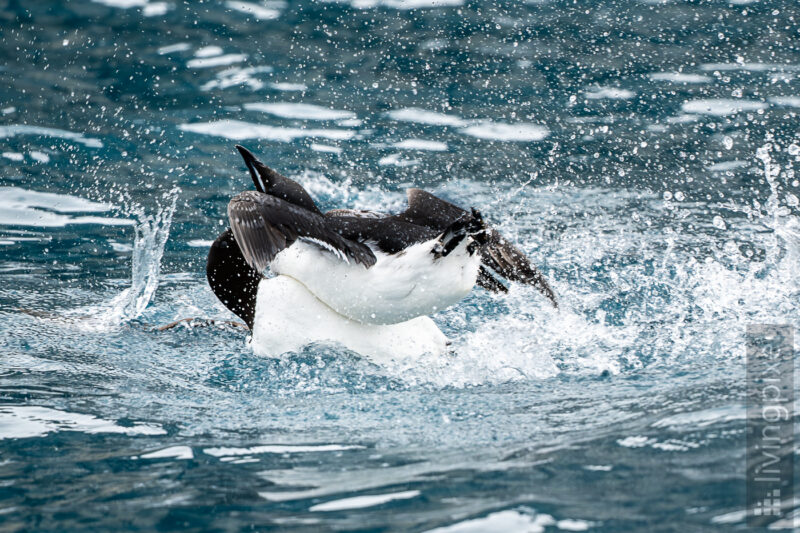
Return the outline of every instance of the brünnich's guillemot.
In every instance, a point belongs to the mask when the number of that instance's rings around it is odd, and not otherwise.
[[[467,295],[475,284],[495,293],[508,290],[494,275],[537,287],[556,307],[556,298],[543,276],[532,266],[526,256],[486,224],[478,211],[467,211],[416,188],[407,190],[408,209],[396,215],[340,208],[323,214],[303,187],[262,164],[249,150],[237,145],[257,190],[237,194],[228,205],[229,226],[210,247],[206,273],[212,290],[230,310],[245,321],[252,333],[252,347],[259,355],[275,355],[299,349],[312,342],[337,342],[352,350],[371,357],[404,357],[444,352],[447,340],[427,315],[449,307]],[[265,277],[268,269],[275,277]]]

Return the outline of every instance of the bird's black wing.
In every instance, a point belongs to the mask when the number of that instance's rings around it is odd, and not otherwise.
[[[378,217],[355,216],[342,214],[326,215],[329,228],[350,241],[374,243],[378,249],[387,254],[395,254],[400,253],[411,245],[431,240],[438,236],[440,232],[424,226],[407,222],[394,216]]]
[[[427,227],[441,232],[448,228],[452,223],[461,218],[469,217],[469,212],[463,209],[437,197],[432,194],[417,188],[407,189],[408,209],[396,216],[407,222]]]
[[[479,269],[478,275],[476,283],[483,288],[491,292],[498,293],[507,293],[508,289],[504,284],[494,277],[490,271],[482,265]]]
[[[544,276],[534,267],[524,253],[510,243],[496,231],[491,229],[487,243],[481,250],[483,264],[487,266],[508,280],[530,285],[536,288],[551,301],[554,306],[558,307],[555,295]]]
[[[325,217],[352,217],[372,219],[382,219],[392,216],[385,213],[367,210],[341,208],[343,209],[335,209],[325,212]]]
[[[518,249],[495,230],[490,229],[488,242],[481,249],[482,263],[504,278],[536,287],[544,295],[557,307],[557,300],[545,277],[533,266],[523,252]],[[458,219],[469,216],[469,212],[420,189],[408,189],[408,209],[396,217],[408,222],[425,226],[438,231],[443,231]],[[482,272],[477,283],[491,291],[499,282],[493,278],[494,284]]]
[[[299,239],[307,240],[344,258],[351,259],[368,267],[372,266],[377,260],[367,245],[346,238],[329,227],[327,219],[323,216],[273,196],[256,191],[246,191],[234,197],[228,205],[228,216],[234,236],[248,264],[261,273],[280,252]]]

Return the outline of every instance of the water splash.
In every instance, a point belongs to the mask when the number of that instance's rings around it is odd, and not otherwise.
[[[800,250],[800,220],[792,215],[792,207],[797,208],[799,199],[788,191],[781,202],[780,194],[789,188],[787,183],[781,183],[780,177],[789,177],[794,175],[791,163],[787,165],[787,172],[782,176],[780,165],[773,162],[771,152],[777,147],[769,142],[757,150],[757,157],[763,162],[763,172],[770,189],[770,193],[763,212],[757,211],[753,213],[764,226],[772,230],[771,238],[767,251],[767,258],[774,263],[779,261],[780,255],[785,254],[788,260],[795,265],[800,265],[798,258],[798,250]],[[788,149],[789,154],[794,155],[796,160],[800,161],[797,150]],[[793,280],[784,278],[780,281],[789,282]]]
[[[142,314],[150,302],[158,286],[161,263],[180,189],[176,187],[163,194],[164,204],[158,206],[154,215],[147,214],[141,205],[132,205],[129,210],[136,220],[135,229],[135,237],[132,254],[131,287],[123,291],[110,302],[110,309],[107,313],[106,323],[117,324],[133,320]]]
[[[535,290],[513,284],[509,294],[498,298],[477,289],[465,302],[434,317],[453,342],[453,354],[390,365],[365,371],[399,380],[406,385],[425,384],[437,387],[460,387],[480,384],[547,379],[561,375],[600,375],[636,372],[646,367],[736,363],[740,356],[745,324],[750,321],[799,320],[796,304],[800,289],[795,275],[800,247],[797,215],[792,211],[793,201],[786,192],[793,176],[768,161],[763,170],[771,191],[762,198],[751,197],[724,204],[694,203],[647,192],[556,186],[524,187],[517,200],[503,209],[485,209],[499,230],[521,246],[550,278],[563,306],[554,311]],[[321,174],[305,173],[299,180],[318,198],[332,207],[351,205],[396,210],[405,203],[402,193],[377,188],[357,189],[347,180],[331,179]],[[498,184],[462,180],[457,190],[434,189],[457,203],[485,208],[495,202]],[[153,293],[140,289],[141,308],[134,295],[126,295],[130,317],[140,313]],[[340,373],[329,368],[325,377],[312,374],[323,383],[337,380]],[[157,244],[145,245],[152,257],[161,253]],[[295,391],[313,387],[305,377]],[[288,355],[281,359],[294,362],[301,355]],[[183,314],[199,312],[194,308],[180,310]],[[768,150],[757,155],[762,160],[770,155]]]
[[[752,322],[797,322],[800,287],[796,273],[800,262],[800,220],[795,211],[797,202],[788,190],[794,174],[772,161],[772,144],[757,151],[769,189],[767,199],[750,198],[723,205],[674,201],[643,193],[568,188],[529,190],[524,209],[503,214],[499,228],[520,243],[537,263],[541,261],[533,243],[540,241],[551,269],[549,273],[563,306],[557,311],[547,308],[528,288],[513,286],[509,294],[499,299],[476,291],[470,300],[436,317],[451,338],[456,355],[389,369],[408,382],[453,386],[548,378],[561,374],[600,374],[636,371],[645,367],[708,364],[725,361],[735,364],[741,358],[745,325]],[[491,203],[488,185],[473,183],[470,196],[478,205]],[[537,227],[559,226],[559,235],[537,236]],[[732,210],[749,216],[728,216],[722,229],[716,220]]]

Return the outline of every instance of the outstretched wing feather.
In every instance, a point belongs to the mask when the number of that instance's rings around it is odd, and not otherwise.
[[[496,273],[509,280],[534,286],[541,292],[557,307],[557,300],[545,277],[533,266],[525,254],[510,243],[496,231],[492,229],[487,243],[481,250],[482,262]],[[418,189],[407,189],[408,209],[397,216],[404,220],[441,231],[460,218],[468,215],[467,211],[428,192]],[[495,286],[485,277],[479,277],[479,284],[492,291],[488,285]]]
[[[546,279],[531,263],[527,256],[503,237],[496,230],[491,230],[488,242],[482,250],[482,262],[496,272],[508,280],[526,284],[536,287],[556,308],[558,305],[555,295]]]
[[[479,270],[478,276],[476,281],[478,285],[490,292],[499,293],[507,293],[508,289],[505,285],[493,276],[491,272],[485,267],[481,266]]]
[[[376,259],[372,251],[365,244],[347,239],[327,227],[324,217],[276,197],[255,191],[248,191],[238,195],[231,200],[228,206],[228,215],[232,230],[246,260],[251,266],[260,272],[266,269],[276,255],[300,238],[304,238],[311,242],[324,243],[323,249],[329,247],[341,252],[341,255],[369,267],[375,263]]]

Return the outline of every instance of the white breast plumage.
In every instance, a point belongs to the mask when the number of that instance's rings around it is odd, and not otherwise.
[[[390,325],[367,325],[353,321],[337,313],[320,301],[300,283],[287,276],[280,276],[260,281],[259,286],[251,345],[257,355],[274,357],[287,352],[296,352],[312,342],[331,342],[368,357],[377,363],[406,358],[417,358],[425,354],[438,355],[446,353],[448,340],[429,317],[418,317],[408,321]]]
[[[373,248],[377,261],[370,269],[351,261],[347,262],[314,244],[300,241],[278,254],[271,264],[272,272],[290,277],[300,282],[316,297],[338,313],[352,320],[365,324],[394,324],[440,311],[462,300],[474,287],[480,265],[480,255],[468,253],[467,246],[468,239],[464,239],[448,256],[436,258],[431,252],[437,240],[415,244],[397,254],[385,254]]]

